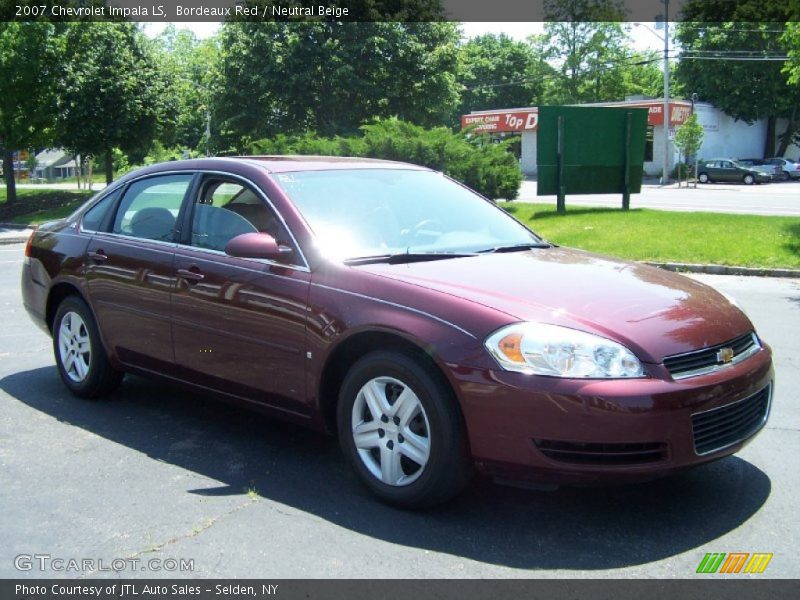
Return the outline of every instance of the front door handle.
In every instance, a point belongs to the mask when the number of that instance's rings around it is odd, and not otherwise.
[[[192,267],[189,269],[178,269],[177,272],[178,276],[186,280],[191,283],[203,280],[204,276],[197,267]]]
[[[95,251],[91,251],[87,253],[88,257],[93,261],[100,263],[108,260],[108,256],[104,252],[102,249]]]

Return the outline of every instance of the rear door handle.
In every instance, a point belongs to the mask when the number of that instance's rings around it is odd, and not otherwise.
[[[99,263],[108,260],[108,256],[101,249],[96,251],[92,251],[88,252],[88,257],[92,260]]]
[[[204,275],[196,267],[192,267],[189,269],[178,269],[177,272],[178,276],[190,282],[195,282],[200,281],[204,279]]]

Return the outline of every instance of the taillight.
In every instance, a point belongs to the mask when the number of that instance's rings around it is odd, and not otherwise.
[[[30,253],[32,242],[38,227],[36,226],[35,225],[26,243],[24,254],[25,257],[30,257]]]

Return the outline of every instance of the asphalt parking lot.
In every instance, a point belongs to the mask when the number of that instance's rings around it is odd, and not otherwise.
[[[678,188],[676,184],[662,186],[649,182],[643,183],[641,193],[631,195],[631,209],[645,208],[670,211],[705,212],[775,216],[800,216],[800,181],[783,181],[762,185],[748,185],[732,183],[722,183],[700,184],[696,187],[685,187]],[[566,206],[593,206],[619,208],[621,204],[621,194],[577,195],[566,195]],[[534,180],[523,181],[519,194],[518,200],[524,202],[535,202],[555,204],[555,196],[537,196],[537,184]]]
[[[88,402],[71,397],[57,378],[49,339],[29,321],[20,302],[18,282],[22,245],[0,246],[0,302],[4,324],[0,337],[0,577],[158,576],[304,578],[391,578],[644,577],[691,578],[706,552],[772,552],[774,557],[762,577],[798,578],[800,570],[796,555],[800,534],[797,494],[800,489],[800,404],[797,392],[800,387],[800,280],[696,276],[738,299],[775,353],[777,380],[772,415],[765,431],[738,455],[665,480],[627,487],[563,489],[553,492],[525,491],[478,482],[463,496],[445,507],[425,512],[405,512],[385,507],[372,499],[346,467],[335,440],[139,378],[129,378],[109,402]],[[83,571],[17,570],[14,557],[45,553],[53,558],[94,560],[94,568]],[[193,561],[192,571],[96,570],[116,559]]]

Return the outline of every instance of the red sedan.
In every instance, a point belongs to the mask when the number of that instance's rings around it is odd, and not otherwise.
[[[763,427],[769,414],[773,376],[771,353],[745,315],[726,298],[705,285],[670,272],[551,245],[487,200],[439,173],[407,164],[360,159],[281,157],[250,157],[171,162],[136,171],[115,182],[67,218],[40,226],[28,243],[22,277],[23,301],[32,318],[53,337],[55,358],[62,381],[77,396],[93,398],[111,394],[127,372],[157,377],[338,435],[345,454],[364,483],[382,500],[406,507],[427,506],[447,500],[465,487],[475,469],[499,479],[567,483],[635,480],[655,477],[735,453]]]

